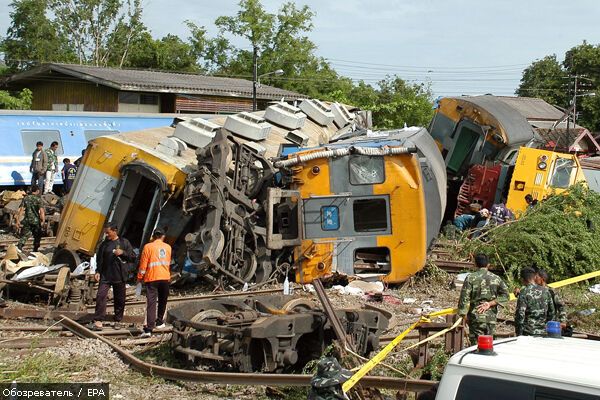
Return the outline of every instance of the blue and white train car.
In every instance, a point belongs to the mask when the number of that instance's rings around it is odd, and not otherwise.
[[[48,148],[53,141],[57,141],[59,145],[57,153],[59,157],[59,172],[62,168],[62,160],[66,157],[74,161],[81,156],[81,151],[86,148],[89,140],[101,136],[171,125],[178,115],[172,114],[145,114],[90,112],[75,112],[0,110],[0,186],[12,186],[29,185],[31,181],[31,174],[29,170],[32,154],[35,149],[37,140],[44,142],[44,148]],[[60,173],[56,173],[55,184],[62,184]]]

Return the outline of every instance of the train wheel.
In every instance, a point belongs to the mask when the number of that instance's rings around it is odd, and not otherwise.
[[[316,308],[316,306],[314,302],[310,300],[302,298],[299,298],[288,301],[283,307],[283,310],[297,312],[308,311],[312,310]]]
[[[243,264],[240,269],[238,276],[245,282],[250,282],[254,277],[257,270],[257,261],[255,255],[249,250],[244,253],[244,257]]]
[[[207,320],[213,319],[222,318],[226,315],[222,312],[218,310],[210,309],[209,310],[205,310],[200,312],[193,316],[190,320],[192,322],[203,322]]]
[[[75,252],[68,249],[62,248],[55,251],[53,255],[52,261],[52,265],[65,264],[69,267],[71,272],[75,270],[75,269],[81,262],[79,255]]]
[[[272,272],[272,266],[269,260],[263,260],[258,262],[258,265],[255,274],[254,278],[254,282],[257,284],[262,283],[268,280],[269,279]]]

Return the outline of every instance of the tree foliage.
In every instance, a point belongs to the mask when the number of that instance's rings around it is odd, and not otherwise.
[[[8,109],[27,110],[31,108],[33,97],[31,90],[26,88],[21,91],[15,95],[11,95],[8,91],[0,90],[0,109]]]
[[[485,237],[488,241],[472,240],[469,244],[469,251],[482,251],[488,254],[496,265],[502,265],[516,277],[522,267],[534,265],[547,270],[554,280],[564,279],[596,270],[600,262],[600,194],[592,191],[579,184],[570,188],[568,192],[551,196],[523,215],[519,220],[491,229]]]
[[[577,97],[577,123],[593,131],[600,131],[600,44],[593,45],[585,41],[581,44],[573,47],[566,52],[562,64],[558,62],[555,54],[534,62],[524,70],[519,88],[515,92],[520,96],[538,97],[560,107],[567,108],[571,106],[575,93]],[[574,88],[575,76],[579,77],[576,94]],[[595,93],[597,96],[586,96],[590,93]]]
[[[292,2],[283,3],[275,13],[268,12],[259,0],[241,0],[236,15],[219,17],[214,21],[219,33],[214,37],[208,37],[206,28],[185,20],[190,35],[185,39],[171,34],[156,39],[141,20],[142,14],[141,0],[13,0],[12,23],[2,44],[7,60],[29,60],[25,63],[8,64],[12,73],[42,62],[76,62],[93,65],[193,72],[252,79],[254,66],[253,55],[255,49],[258,57],[257,72],[261,83],[301,93],[311,97],[351,104],[373,111],[375,125],[379,128],[398,128],[404,125],[426,125],[432,114],[430,90],[426,86],[409,84],[398,77],[388,77],[374,86],[361,82],[356,83],[338,74],[326,59],[316,55],[317,47],[309,38],[315,14],[308,6],[298,6]],[[231,43],[235,37],[241,38],[247,43],[240,48]],[[270,73],[280,69],[285,72],[281,77]]]
[[[60,33],[60,29],[57,23],[51,20],[46,16],[48,4],[46,0],[14,0],[11,4],[12,9],[10,13],[11,23],[1,44],[2,51],[5,55],[5,63],[10,71],[22,70],[39,63],[53,61],[61,61],[68,62],[75,61],[75,54],[70,47],[67,38]]]

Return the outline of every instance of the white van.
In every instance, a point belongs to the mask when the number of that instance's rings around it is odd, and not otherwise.
[[[493,342],[493,350],[491,340],[486,347],[485,341],[476,346],[465,349],[452,356],[446,367],[436,395],[436,400],[600,400],[600,342],[582,339],[521,336]]]

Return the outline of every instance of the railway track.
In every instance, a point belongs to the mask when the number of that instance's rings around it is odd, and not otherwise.
[[[236,373],[197,371],[178,369],[156,365],[141,360],[107,338],[99,335],[67,317],[63,315],[61,324],[78,336],[90,339],[97,339],[107,344],[127,363],[134,369],[147,375],[156,376],[171,380],[182,380],[205,383],[276,386],[310,386],[311,375],[289,374]],[[360,381],[366,387],[372,387],[384,389],[405,390],[417,392],[427,390],[436,383],[432,381],[416,380],[378,376],[367,376]]]

